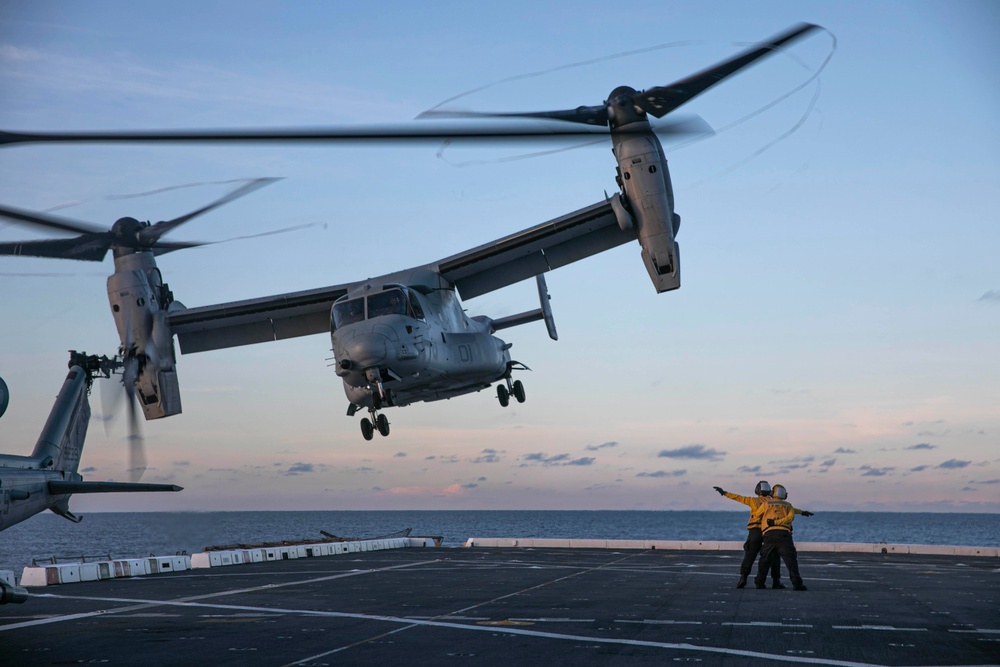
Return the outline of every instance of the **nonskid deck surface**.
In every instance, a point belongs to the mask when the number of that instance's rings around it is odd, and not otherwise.
[[[800,553],[800,568],[809,591],[735,589],[741,552],[578,549],[407,548],[331,558],[291,560],[32,589],[32,597],[25,604],[0,606],[0,652],[6,665],[104,664],[109,665],[245,664],[360,665],[661,664],[680,661],[714,665],[760,665],[780,663],[843,665],[1000,665],[1000,566],[996,559],[894,554]]]

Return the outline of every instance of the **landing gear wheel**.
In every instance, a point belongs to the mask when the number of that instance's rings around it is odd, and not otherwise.
[[[379,414],[376,420],[376,425],[379,432],[383,437],[388,436],[390,431],[389,424],[387,417],[383,414]]]
[[[509,397],[510,395],[505,385],[502,384],[497,386],[497,397],[499,402],[502,407],[507,407],[509,404]]]
[[[374,431],[374,427],[371,421],[366,417],[361,419],[360,426],[361,424],[361,429],[364,439],[369,441],[373,439]]]
[[[512,388],[512,392],[514,396],[518,403],[524,403],[526,399],[524,388],[522,382],[518,380],[514,382]]]

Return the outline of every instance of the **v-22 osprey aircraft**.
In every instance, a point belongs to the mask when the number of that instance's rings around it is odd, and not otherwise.
[[[544,273],[631,241],[638,241],[644,266],[658,294],[680,287],[680,253],[676,238],[680,225],[666,159],[657,134],[692,132],[689,124],[650,126],[648,115],[659,119],[744,67],[819,28],[805,23],[712,67],[674,83],[639,91],[625,85],[614,89],[603,104],[558,111],[475,115],[480,118],[532,119],[549,125],[529,129],[372,131],[366,130],[291,130],[52,133],[0,133],[0,144],[45,142],[403,140],[570,135],[593,136],[598,127],[609,131],[617,167],[618,193],[586,208],[433,263],[361,281],[235,302],[186,309],[172,298],[153,257],[197,244],[163,242],[160,237],[198,215],[261,186],[267,179],[256,181],[199,210],[174,220],[152,224],[123,217],[108,231],[71,220],[4,207],[0,216],[24,222],[83,234],[75,239],[0,244],[0,253],[100,261],[111,248],[116,272],[108,278],[108,296],[122,342],[121,353],[135,381],[135,393],[148,420],[181,412],[173,336],[185,354],[329,332],[337,371],[348,399],[348,417],[367,410],[360,423],[364,439],[390,434],[384,408],[454,397],[486,388],[496,382],[499,404],[526,400],[523,384],[512,375],[526,366],[510,357],[511,344],[494,335],[500,329],[544,319],[551,339],[557,338]],[[467,316],[459,302],[531,278],[537,280],[540,308],[500,319]]]

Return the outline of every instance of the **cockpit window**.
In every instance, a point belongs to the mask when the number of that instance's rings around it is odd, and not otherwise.
[[[351,324],[365,320],[364,297],[361,297],[336,303],[333,308],[333,317],[335,329]]]
[[[403,315],[407,315],[406,300],[405,296],[400,289],[389,289],[377,294],[369,295],[367,298],[369,319],[385,315],[390,315],[394,314]]]

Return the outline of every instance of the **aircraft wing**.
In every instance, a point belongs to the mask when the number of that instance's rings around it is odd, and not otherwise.
[[[456,285],[462,298],[467,299],[522,281],[636,239],[635,230],[621,231],[610,201],[602,201],[539,225],[447,258],[432,266],[446,279]]]
[[[349,285],[345,284],[260,298],[174,311],[168,314],[168,323],[171,331],[177,336],[182,353],[186,354],[277,340],[320,333],[329,333],[331,308],[335,300],[347,293]]]

